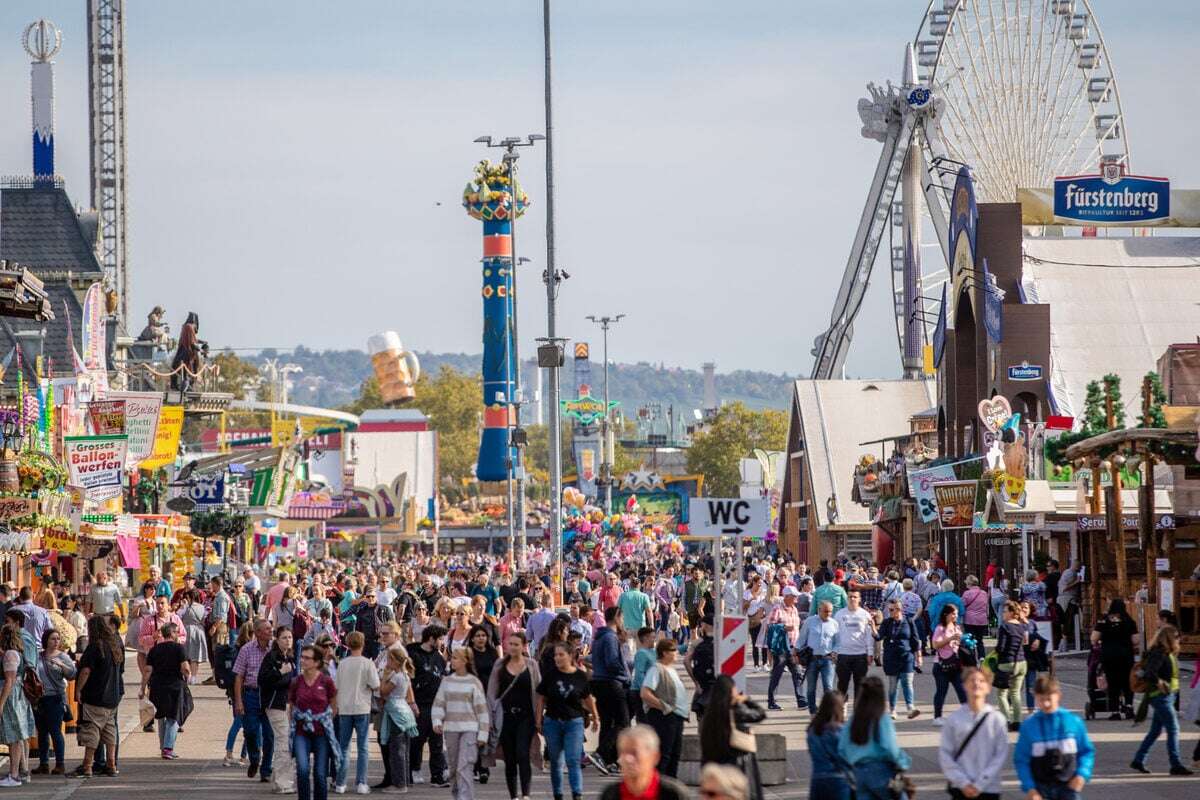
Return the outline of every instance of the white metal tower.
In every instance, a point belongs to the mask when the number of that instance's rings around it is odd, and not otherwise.
[[[127,218],[124,22],[124,0],[87,0],[88,28],[91,204],[99,213],[101,245],[100,257],[108,287],[115,290],[119,296],[117,315],[123,326],[128,318]]]

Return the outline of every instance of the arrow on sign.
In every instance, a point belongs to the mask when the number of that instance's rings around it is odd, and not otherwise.
[[[744,529],[739,527],[735,527],[733,528],[723,528],[722,531],[723,535],[740,535]]]

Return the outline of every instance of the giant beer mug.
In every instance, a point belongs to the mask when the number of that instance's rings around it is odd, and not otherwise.
[[[420,375],[420,366],[416,354],[405,350],[398,334],[394,331],[386,331],[381,334],[371,336],[368,341],[368,351],[383,401],[390,406],[411,402],[415,396],[415,385]]]

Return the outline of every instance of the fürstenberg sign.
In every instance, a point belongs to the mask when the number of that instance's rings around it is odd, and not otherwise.
[[[1054,214],[1056,218],[1084,223],[1138,223],[1164,219],[1170,216],[1170,184],[1168,179],[1110,173],[1107,169],[1104,175],[1088,175],[1056,178],[1054,186]]]

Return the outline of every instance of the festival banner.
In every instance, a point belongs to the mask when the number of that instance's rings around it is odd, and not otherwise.
[[[938,516],[942,529],[972,528],[973,517],[978,481],[968,480],[964,481],[950,481],[935,483],[933,489],[938,508]]]
[[[91,380],[93,399],[105,397],[108,389],[107,376],[106,326],[105,319],[105,301],[102,284],[96,281],[89,288],[85,296],[82,312],[82,329],[81,334],[83,346],[82,363]]]
[[[83,487],[89,500],[102,501],[120,496],[122,475],[125,465],[127,439],[125,435],[104,436],[68,437],[64,442],[71,485]]]
[[[140,468],[146,470],[155,470],[173,463],[177,456],[182,426],[184,419],[184,410],[182,406],[163,406],[159,414],[158,423],[151,454],[139,464]]]
[[[118,435],[126,433],[126,400],[111,400],[95,401],[88,404],[88,412],[93,435]]]
[[[77,536],[69,530],[57,529],[47,529],[42,536],[42,545],[43,549],[63,554],[74,554],[78,552],[78,543]]]
[[[156,392],[110,391],[107,396],[109,399],[125,401],[127,445],[126,465],[130,469],[135,468],[152,453],[162,404],[162,393]]]

